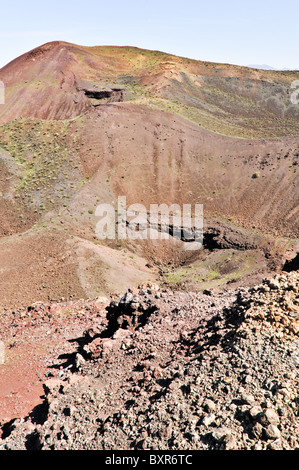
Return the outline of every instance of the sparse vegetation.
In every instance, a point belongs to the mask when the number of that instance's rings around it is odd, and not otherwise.
[[[294,337],[291,343],[282,342],[282,335],[297,334],[298,278],[292,271],[298,266],[297,242],[298,228],[298,148],[299,114],[289,103],[288,91],[291,82],[299,77],[297,72],[264,72],[223,64],[213,64],[131,47],[83,47],[62,43],[51,43],[32,51],[0,70],[0,78],[10,75],[5,104],[0,106],[0,278],[1,330],[8,345],[9,360],[4,368],[5,393],[1,393],[0,421],[5,417],[0,446],[6,448],[109,448],[121,445],[137,449],[244,448],[295,447],[299,441],[295,434],[295,382],[289,374],[298,365]],[[101,240],[95,229],[97,203],[111,203],[116,226],[129,224],[130,212],[122,220],[117,215],[117,199],[125,194],[128,205],[141,202],[150,220],[150,204],[188,204],[193,217],[195,203],[204,205],[204,246],[192,250],[190,231],[181,238],[141,240],[123,239]],[[43,390],[34,393],[46,378],[43,411],[39,405],[24,419],[14,420],[17,405],[35,406]],[[151,222],[151,233],[182,233],[171,208],[172,222]],[[291,272],[258,285],[260,279],[287,268]],[[49,370],[49,353],[54,365]],[[11,403],[9,420],[5,415]]]

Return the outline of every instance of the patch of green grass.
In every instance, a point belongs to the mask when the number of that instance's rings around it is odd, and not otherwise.
[[[0,127],[0,145],[12,156],[22,169],[21,178],[15,189],[15,198],[21,198],[27,205],[44,203],[45,209],[50,209],[59,205],[59,199],[62,199],[59,193],[63,188],[63,196],[69,198],[71,193],[75,191],[76,187],[74,183],[65,185],[65,181],[70,178],[69,174],[74,174],[72,150],[66,144],[66,136],[68,135],[69,125],[68,121],[46,121],[31,119],[19,119],[11,122]],[[53,188],[54,184],[57,190]]]
[[[213,288],[241,278],[249,274],[253,270],[258,267],[258,262],[257,253],[253,251],[243,252],[238,252],[231,250],[223,250],[220,252],[210,254],[206,260],[201,261],[197,261],[187,267],[174,270],[164,275],[164,279],[166,283],[175,286],[185,283],[187,285],[197,285],[201,288]]]

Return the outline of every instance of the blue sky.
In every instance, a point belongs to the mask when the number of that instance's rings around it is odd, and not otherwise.
[[[91,0],[87,2],[72,0],[54,0],[48,1],[34,0],[2,2],[0,6],[0,67],[25,52],[49,41],[61,40],[87,46],[100,45],[128,45],[167,52],[181,56],[202,60],[243,65],[256,64],[267,64],[277,68],[299,68],[299,0],[229,0],[225,1],[201,0],[147,0],[115,0],[111,2],[99,0]]]

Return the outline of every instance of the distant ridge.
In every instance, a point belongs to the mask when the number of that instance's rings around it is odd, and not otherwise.
[[[261,70],[267,70],[280,71],[284,71],[299,70],[299,69],[285,68],[279,69],[281,68],[275,68],[266,64],[252,64],[248,65],[249,68],[253,68]]]

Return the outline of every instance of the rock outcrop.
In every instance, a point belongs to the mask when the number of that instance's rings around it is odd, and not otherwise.
[[[254,288],[228,292],[220,295],[172,292],[158,289],[155,285],[144,286],[136,291],[130,290],[121,298],[106,305],[106,324],[95,330],[89,329],[78,342],[77,350],[69,356],[69,364],[55,373],[55,368],[44,385],[45,393],[44,402],[25,419],[16,420],[3,427],[0,449],[34,449],[161,450],[276,450],[281,449],[294,450],[299,448],[298,422],[298,378],[299,356],[298,321],[299,309],[299,279],[297,271],[266,279]]]

